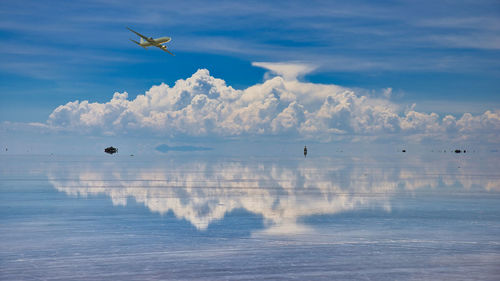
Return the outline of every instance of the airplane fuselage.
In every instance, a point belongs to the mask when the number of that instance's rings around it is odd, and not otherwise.
[[[149,37],[147,41],[141,38],[140,46],[145,47],[155,46],[157,47],[162,44],[165,43],[169,42],[171,39],[170,37],[161,37],[153,39]]]

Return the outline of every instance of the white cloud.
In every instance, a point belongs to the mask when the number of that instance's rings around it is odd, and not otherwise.
[[[261,67],[267,69],[273,73],[284,78],[286,80],[295,80],[299,77],[309,73],[316,69],[316,67],[312,65],[307,64],[293,63],[282,63],[260,62],[253,62],[252,65],[253,66]]]
[[[366,96],[349,89],[335,85],[299,82],[296,78],[314,69],[310,66],[287,64],[253,63],[266,68],[279,75],[243,90],[235,89],[227,85],[224,80],[211,77],[207,69],[201,69],[185,80],[179,80],[171,87],[165,84],[154,86],[143,95],[139,95],[130,101],[127,93],[115,93],[110,101],[103,103],[91,103],[87,101],[74,101],[57,107],[50,115],[46,125],[55,129],[101,134],[113,134],[146,132],[173,137],[182,135],[193,136],[213,136],[217,137],[259,135],[275,135],[286,134],[301,138],[325,140],[354,137],[376,137],[399,136],[417,140],[427,138],[443,140],[447,138],[460,140],[471,139],[494,142],[498,142],[500,133],[500,110],[487,111],[479,115],[464,113],[462,117],[447,116],[441,117],[434,113],[417,112],[413,106],[404,110],[390,100],[390,90],[386,90],[385,94],[380,98]]]

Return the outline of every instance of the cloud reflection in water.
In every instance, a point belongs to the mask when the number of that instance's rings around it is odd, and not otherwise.
[[[476,189],[484,192],[500,192],[500,178],[493,176],[480,176],[474,171],[485,171],[474,163],[464,162],[461,169],[456,168],[455,162],[414,160],[410,162],[400,158],[377,160],[370,158],[362,159],[345,157],[340,159],[323,158],[306,161],[294,159],[287,161],[254,160],[246,161],[237,161],[225,159],[208,160],[210,159],[155,161],[137,164],[123,163],[87,163],[78,169],[68,168],[49,169],[48,178],[56,189],[72,196],[88,196],[104,194],[110,197],[114,205],[126,205],[128,197],[143,204],[153,212],[163,214],[171,211],[177,218],[186,220],[203,232],[214,221],[223,219],[225,215],[237,209],[241,209],[262,216],[269,234],[277,233],[281,234],[313,231],[310,227],[300,223],[300,218],[314,215],[329,214],[371,208],[381,208],[391,211],[391,201],[398,196],[413,196],[426,190],[435,193],[453,186],[453,192],[469,192]],[[57,175],[65,174],[65,180]]]

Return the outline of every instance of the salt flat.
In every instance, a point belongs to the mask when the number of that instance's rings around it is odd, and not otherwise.
[[[357,155],[341,152],[327,157],[222,157],[180,153],[160,156],[104,156],[0,155],[0,278],[4,280],[38,279],[47,280],[143,280],[166,279],[245,280],[249,279],[344,280],[498,280],[500,273],[500,156],[493,153],[456,154],[436,152]]]

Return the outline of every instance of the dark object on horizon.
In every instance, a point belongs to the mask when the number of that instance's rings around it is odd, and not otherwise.
[[[307,155],[307,148],[308,147],[304,146],[304,157],[308,156]]]
[[[185,145],[187,146],[169,146],[165,144],[161,144],[156,147],[155,150],[164,153],[166,153],[170,151],[189,152],[194,151],[208,151],[213,149],[209,147],[193,146]]]
[[[461,153],[461,150],[457,149],[453,152],[457,153]]]
[[[105,148],[104,152],[108,153],[109,154],[113,154],[118,152],[118,149],[111,146],[106,148]]]
[[[404,153],[407,151],[404,149],[401,151]]]
[[[463,153],[466,153],[466,150],[464,148]]]

